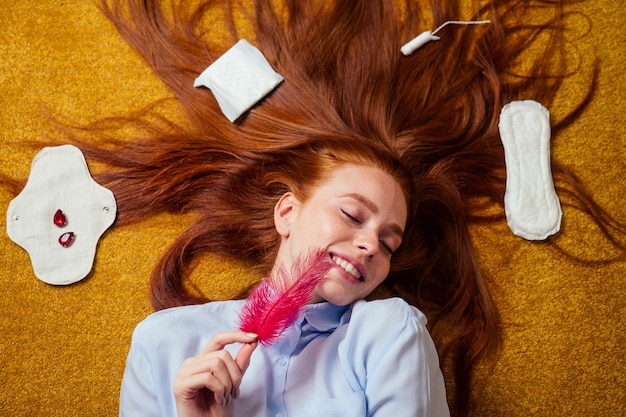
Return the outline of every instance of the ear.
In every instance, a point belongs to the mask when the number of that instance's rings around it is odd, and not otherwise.
[[[298,206],[298,201],[292,192],[288,192],[281,196],[274,209],[274,221],[276,230],[281,236],[285,238],[289,237],[290,233],[292,217],[294,210]]]

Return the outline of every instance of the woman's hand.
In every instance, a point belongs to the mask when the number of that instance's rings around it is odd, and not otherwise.
[[[173,387],[177,410],[179,417],[223,417],[230,416],[233,409],[232,400],[238,397],[240,383],[249,364],[251,355],[257,345],[257,335],[238,331],[217,333],[202,351],[196,356],[186,360],[179,371]],[[244,344],[239,351],[234,359],[228,351],[224,350],[225,346],[236,342]]]

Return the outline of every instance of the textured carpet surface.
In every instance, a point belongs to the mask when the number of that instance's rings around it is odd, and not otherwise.
[[[504,224],[476,229],[475,237],[496,303],[505,322],[503,350],[495,360],[482,366],[475,382],[478,416],[620,416],[626,414],[626,263],[593,266],[572,262],[546,245],[526,242],[513,236]],[[150,312],[147,295],[149,273],[159,255],[190,220],[160,215],[135,226],[110,230],[100,242],[94,269],[88,279],[67,287],[51,287],[35,278],[26,252],[6,237],[5,212],[11,197],[6,190],[0,190],[0,388],[0,416],[116,416],[119,387],[132,328]],[[20,141],[43,138],[47,131],[46,111],[81,123],[135,110],[169,93],[124,43],[90,0],[4,0],[0,15],[0,165],[3,172],[25,178],[36,150],[19,146]],[[587,17],[572,15],[576,29],[569,36],[583,57],[596,51],[601,63],[598,91],[587,111],[553,145],[553,155],[575,168],[601,204],[620,220],[626,221],[625,198],[626,102],[625,79],[626,57],[626,10],[618,0],[597,0],[578,6]],[[590,260],[609,257],[612,249],[599,237],[587,218],[566,207],[563,230],[557,239],[567,249]],[[243,267],[208,258],[197,267],[197,278],[211,277],[211,284],[201,283],[216,298],[227,298],[252,279]],[[564,104],[581,96],[575,78],[566,87],[561,99]],[[558,116],[559,108],[550,109]]]

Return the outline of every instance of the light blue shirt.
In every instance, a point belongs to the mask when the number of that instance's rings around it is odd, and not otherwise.
[[[422,417],[449,416],[444,383],[435,347],[426,327],[426,318],[420,311],[398,298],[374,301],[359,301],[349,307],[338,307],[328,303],[310,304],[304,315],[283,333],[279,341],[268,347],[260,345],[254,352],[240,388],[240,397],[234,403],[234,417],[396,417],[401,416]],[[177,416],[172,390],[174,381],[184,359],[198,354],[216,332],[236,330],[243,301],[226,301],[164,310],[151,315],[138,325],[134,333],[121,389],[120,416],[130,417]],[[241,346],[236,344],[225,347],[234,357]]]

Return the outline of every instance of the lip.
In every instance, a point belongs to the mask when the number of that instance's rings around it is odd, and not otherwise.
[[[330,253],[330,257],[337,270],[338,270],[345,279],[353,283],[361,283],[366,282],[367,278],[363,265],[357,260],[355,258],[348,255],[332,253]],[[348,263],[350,265],[357,270],[361,278],[357,278],[347,271],[342,267],[335,262],[337,258]]]

